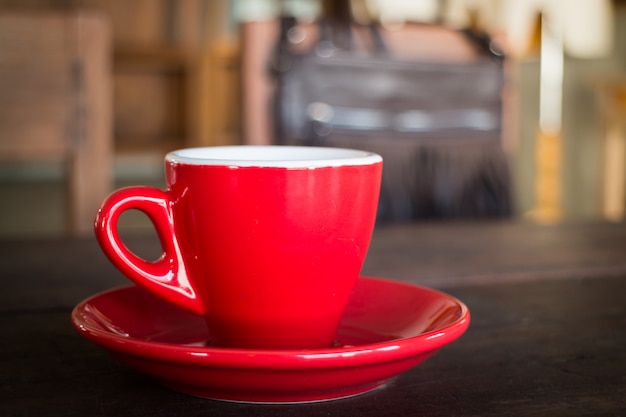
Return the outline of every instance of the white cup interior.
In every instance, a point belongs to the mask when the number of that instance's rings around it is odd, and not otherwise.
[[[249,167],[269,167],[304,168],[325,167],[374,164],[382,161],[381,156],[367,151],[340,148],[297,146],[218,146],[216,147],[207,147],[182,149],[171,152],[166,155],[166,161],[171,163]]]

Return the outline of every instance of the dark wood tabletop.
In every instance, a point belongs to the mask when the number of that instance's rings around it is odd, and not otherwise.
[[[50,238],[0,241],[0,274],[3,286],[0,296],[0,416],[241,416],[245,415],[348,416],[626,416],[626,223],[575,223],[544,226],[520,222],[488,222],[397,225],[377,227],[363,273],[442,289],[467,303],[473,317],[467,333],[422,364],[399,376],[386,388],[349,399],[301,405],[265,405],[239,404],[197,398],[173,392],[117,362],[99,347],[81,338],[71,327],[70,312],[78,302],[96,292],[129,282],[103,256],[94,239]],[[159,246],[155,236],[128,236],[128,245],[144,256],[158,256]]]

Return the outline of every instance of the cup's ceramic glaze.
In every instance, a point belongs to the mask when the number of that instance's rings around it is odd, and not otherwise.
[[[185,149],[169,153],[165,159],[167,189],[132,187],[116,191],[105,200],[96,218],[95,232],[102,249],[112,262],[130,279],[172,303],[207,318],[211,343],[225,347],[276,349],[318,348],[331,346],[341,317],[364,261],[375,222],[383,158],[369,152],[331,148],[267,146],[236,146]],[[163,248],[163,255],[154,263],[141,259],[126,247],[118,234],[117,221],[122,212],[129,209],[142,210],[153,222]]]

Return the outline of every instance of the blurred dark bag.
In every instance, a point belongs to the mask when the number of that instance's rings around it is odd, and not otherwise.
[[[360,27],[362,47],[356,47],[355,29],[345,25],[333,26],[323,21],[319,22],[318,40],[305,51],[299,50],[293,39],[299,39],[297,22],[291,18],[283,18],[273,67],[276,80],[274,103],[274,127],[278,144],[330,146],[367,149],[381,154],[384,159],[383,182],[378,220],[409,220],[421,218],[496,217],[509,215],[511,211],[508,166],[501,144],[502,116],[503,55],[493,49],[490,39],[485,35],[470,31],[462,31],[463,37],[477,51],[475,59],[460,61],[393,57],[377,26]]]

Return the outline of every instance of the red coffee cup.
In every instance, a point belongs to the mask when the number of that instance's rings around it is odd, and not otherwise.
[[[332,148],[272,146],[234,146],[185,149],[169,153],[165,159],[167,190],[150,187],[129,187],[114,192],[103,203],[96,218],[95,233],[104,252],[116,267],[137,284],[176,305],[206,318],[211,337],[210,343],[229,348],[288,349],[322,348],[333,345],[336,330],[365,258],[375,222],[381,179],[382,157],[363,151]],[[119,216],[127,209],[139,209],[152,220],[162,245],[163,254],[156,262],[141,259],[127,248],[118,234],[117,224]]]

